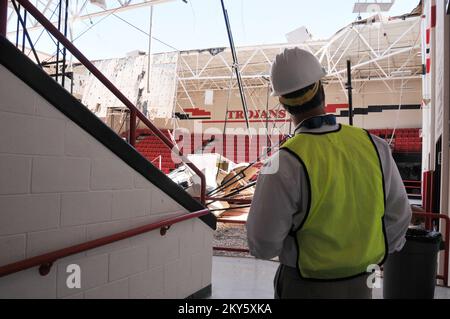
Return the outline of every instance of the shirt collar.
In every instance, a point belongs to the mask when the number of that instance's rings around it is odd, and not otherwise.
[[[313,133],[325,133],[334,131],[338,129],[339,129],[339,124],[332,125],[326,124],[325,123],[319,128],[314,129],[310,129],[306,127],[301,126],[305,121],[315,117],[322,117],[330,115],[328,114],[324,114],[322,115],[316,116],[308,118],[303,121],[296,126],[295,131],[294,130],[295,135],[302,133],[308,132]]]

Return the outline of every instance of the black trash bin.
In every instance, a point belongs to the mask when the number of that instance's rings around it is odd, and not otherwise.
[[[389,255],[383,268],[383,291],[384,299],[433,299],[436,285],[437,261],[437,256],[441,246],[442,236],[440,233],[416,228],[409,228],[406,235],[406,243],[403,249],[399,252]]]

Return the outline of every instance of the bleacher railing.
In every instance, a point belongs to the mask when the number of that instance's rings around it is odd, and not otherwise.
[[[415,199],[420,200],[422,199],[422,193],[421,195],[422,187],[422,182],[420,181],[407,180],[403,180],[404,185],[408,195],[411,199]]]

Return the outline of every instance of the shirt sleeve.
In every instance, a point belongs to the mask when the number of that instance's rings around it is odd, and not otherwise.
[[[258,179],[247,223],[247,234],[250,253],[257,258],[264,259],[271,259],[281,254],[284,241],[292,229],[294,216],[300,211],[301,185],[300,179],[303,172],[299,161],[292,155],[286,151],[280,149],[264,166]]]
[[[372,136],[372,137],[377,148],[381,159],[385,184],[385,193],[386,199],[385,216],[384,220],[389,250],[389,253],[393,253],[402,249],[406,241],[405,236],[407,230],[410,224],[412,213],[406,190],[397,166],[392,156],[390,148],[386,141],[376,136]]]

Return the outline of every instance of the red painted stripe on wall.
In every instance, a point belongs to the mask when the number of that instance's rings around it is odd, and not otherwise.
[[[187,113],[191,113],[194,116],[211,116],[211,112],[206,111],[198,108],[187,108],[183,110]]]

